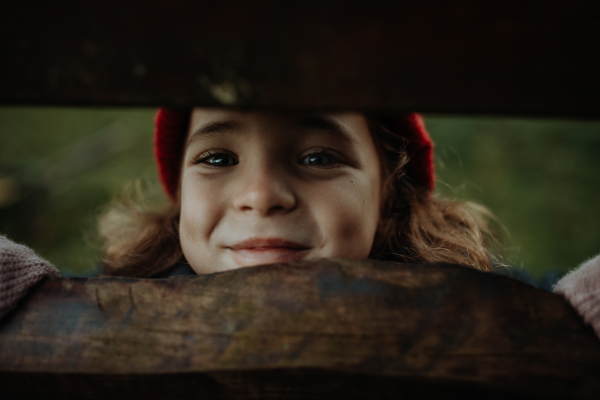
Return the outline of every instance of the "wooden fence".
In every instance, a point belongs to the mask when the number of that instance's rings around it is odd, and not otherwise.
[[[322,260],[248,268],[210,275],[172,278],[161,280],[114,278],[54,278],[41,285],[22,306],[0,325],[0,386],[3,392],[13,396],[101,399],[142,397],[147,399],[178,398],[386,398],[436,396],[447,398],[597,398],[600,394],[600,340],[561,296],[537,289],[510,278],[445,264],[399,264],[371,261]]]
[[[429,0],[411,1],[341,0],[323,1],[227,0],[215,2],[180,0],[57,0],[52,2],[23,0],[5,3],[0,14],[0,46],[3,58],[0,67],[0,104],[122,105],[126,106],[155,105],[219,105],[268,109],[357,109],[382,112],[408,111],[598,117],[600,107],[600,63],[596,54],[600,46],[600,4],[593,0],[504,0],[500,2],[469,0]]]

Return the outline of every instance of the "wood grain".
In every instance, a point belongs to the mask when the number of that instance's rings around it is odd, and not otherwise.
[[[353,398],[440,395],[451,398],[490,397],[598,398],[600,391],[600,341],[562,297],[526,285],[509,278],[483,273],[463,267],[439,264],[401,264],[367,261],[322,260],[256,267],[210,275],[172,278],[161,280],[116,278],[59,278],[45,281],[20,308],[0,324],[0,386],[5,393],[37,395],[54,393],[66,398],[127,398],[140,395],[149,398],[210,396],[216,398],[330,398],[334,395]]]
[[[432,112],[583,116],[598,117],[600,108],[600,63],[595,55],[600,47],[600,4],[593,0],[505,0],[499,3],[473,0],[376,1],[370,0],[310,0],[297,2],[226,0],[217,2],[178,0],[64,0],[46,1],[26,0],[5,3],[0,17],[0,46],[3,58],[0,68],[0,104],[159,106],[223,106],[259,109],[357,109],[375,112]]]

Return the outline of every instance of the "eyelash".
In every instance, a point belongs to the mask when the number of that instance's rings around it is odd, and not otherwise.
[[[312,151],[308,154],[304,155],[300,160],[302,165],[310,165],[322,168],[331,168],[339,165],[340,164],[344,164],[343,158],[341,155],[334,151],[326,149],[318,149]],[[315,164],[303,164],[302,161],[310,157],[317,157],[315,156],[327,157],[332,161],[328,164],[323,165]]]
[[[345,163],[342,156],[338,152],[327,149],[316,149],[302,156],[299,161],[300,165],[314,166],[320,168],[332,168]],[[210,167],[217,168],[222,168],[230,166],[237,165],[239,162],[233,155],[228,152],[221,150],[210,150],[201,154],[194,160],[193,164],[204,164]],[[217,156],[221,156],[221,158],[229,158],[235,161],[233,164],[223,165],[212,164],[207,161],[212,158],[216,158]],[[303,163],[303,161],[311,157],[316,158],[317,156],[329,158],[330,162],[326,164],[313,164]]]
[[[209,150],[199,155],[194,161],[194,164],[204,164],[210,167],[218,168],[236,165],[240,162],[236,158],[228,152],[221,150]],[[220,155],[222,159],[227,157],[235,161],[236,163],[223,166],[209,163],[208,160],[212,158],[215,158]]]

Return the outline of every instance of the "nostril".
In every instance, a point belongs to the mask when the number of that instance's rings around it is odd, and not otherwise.
[[[250,182],[246,180],[234,198],[233,205],[238,211],[247,212],[256,212],[262,215],[285,212],[294,208],[296,202],[296,198],[289,184],[285,184],[280,180],[263,178],[257,180],[255,176]]]

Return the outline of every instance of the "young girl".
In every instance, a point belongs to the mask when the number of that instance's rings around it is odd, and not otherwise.
[[[188,111],[160,110],[156,117],[155,154],[162,183],[171,204],[158,214],[120,206],[108,213],[101,222],[101,232],[106,242],[105,274],[141,277],[158,276],[181,262],[187,263],[198,275],[261,264],[332,257],[353,259],[372,258],[410,262],[439,261],[459,264],[490,272],[491,253],[486,249],[492,241],[485,209],[470,203],[442,199],[434,194],[433,144],[419,115],[413,114],[389,118],[353,113],[309,114],[277,114],[198,108]]]

